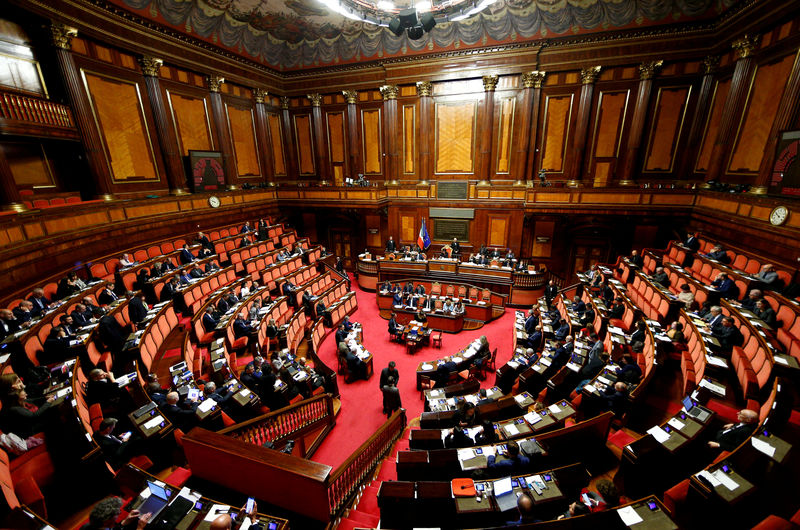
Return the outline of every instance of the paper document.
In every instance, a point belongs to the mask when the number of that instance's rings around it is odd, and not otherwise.
[[[250,390],[246,388],[243,388],[240,393],[243,397],[246,397],[250,395]]]
[[[204,521],[212,521],[218,517],[218,516],[223,514],[228,513],[230,507],[228,505],[218,504],[214,504],[210,509],[206,516],[205,515]]]
[[[421,368],[424,370],[432,370],[433,368],[433,366],[431,364],[425,363],[421,365]]]
[[[720,481],[712,474],[707,471],[708,470],[704,470],[697,473],[697,477],[703,477],[714,487],[721,485]]]
[[[541,420],[541,416],[533,412],[532,412],[525,414],[523,417],[527,423],[531,424],[532,425],[536,423]]]
[[[755,437],[751,437],[751,443],[754,448],[765,454],[770,457],[774,457],[776,448],[768,443],[760,439]]]
[[[591,384],[587,384],[582,388],[584,389],[591,393],[597,393],[597,389]]]
[[[198,405],[197,409],[201,412],[207,412],[209,411],[217,404],[216,401],[210,398],[208,398]]]
[[[158,415],[148,421],[144,424],[144,429],[148,430],[154,428],[158,426],[164,421],[161,415]]]
[[[509,424],[505,426],[504,425],[504,429],[509,436],[514,436],[520,433],[519,432],[519,431],[515,424]]]
[[[521,403],[525,401],[526,397],[527,396],[520,394],[518,394],[514,396],[514,398],[517,403]]]
[[[668,421],[668,425],[669,425],[678,430],[681,430],[685,425],[684,423],[680,421],[676,418],[673,418]]]
[[[557,414],[561,412],[561,408],[556,404],[553,404],[548,407],[548,408],[553,414]]]
[[[706,359],[707,363],[714,366],[718,366],[723,368],[727,368],[727,363],[725,359],[718,357],[712,355],[706,354]]]
[[[624,524],[628,526],[632,526],[639,523],[643,521],[643,520],[636,512],[632,506],[626,506],[626,507],[618,509],[617,512]]]
[[[719,482],[724,486],[731,491],[736,490],[739,486],[730,476],[720,469],[718,469],[712,473]]]
[[[789,361],[785,358],[780,355],[774,355],[773,357],[775,361],[781,364],[785,365],[789,365]],[[1,357],[0,359],[0,363],[5,362]]]
[[[722,396],[725,396],[726,392],[725,393],[725,388],[719,385],[710,382],[704,379],[700,382],[699,386],[706,388],[713,392]]]
[[[660,426],[655,426],[645,431],[652,435],[658,442],[663,444],[665,442],[670,438],[669,434],[663,430]]]

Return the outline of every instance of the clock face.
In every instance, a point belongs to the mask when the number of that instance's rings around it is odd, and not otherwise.
[[[769,219],[772,225],[778,226],[783,224],[787,220],[789,211],[785,206],[778,206],[772,210]]]
[[[219,198],[215,196],[211,196],[208,200],[209,205],[213,208],[215,208],[219,207],[221,203]]]

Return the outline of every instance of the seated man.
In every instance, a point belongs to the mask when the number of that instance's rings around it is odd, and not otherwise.
[[[32,313],[34,317],[50,309],[51,302],[44,294],[44,290],[41,288],[36,288],[32,290],[32,295],[28,299],[33,305]]]
[[[609,313],[608,315],[610,319],[620,319],[624,316],[625,310],[625,306],[621,298],[616,298],[613,303],[609,309]]]
[[[367,367],[365,363],[348,347],[346,343],[339,343],[339,352],[341,356],[343,356],[349,371],[357,379],[366,379],[366,373]]]
[[[487,459],[487,467],[489,470],[500,471],[504,476],[517,475],[523,473],[530,464],[530,459],[520,452],[519,444],[513,440],[507,443],[507,449],[504,460],[497,461],[496,455],[490,455]]]
[[[189,249],[188,244],[184,244],[179,254],[179,259],[182,265],[185,265],[195,260],[195,256],[191,252]]]
[[[398,338],[402,335],[403,327],[398,325],[396,319],[396,314],[392,311],[388,324],[388,332],[392,338]]]
[[[568,322],[564,319],[560,319],[559,323],[558,328],[555,329],[554,334],[554,338],[559,341],[563,341],[569,333],[570,329]]]
[[[780,283],[780,279],[772,264],[764,264],[761,269],[757,276],[761,282],[765,284],[770,288],[775,288]]]
[[[711,250],[705,257],[719,262],[725,264],[730,264],[731,260],[726,251],[722,249],[721,245],[717,244]]]
[[[738,296],[738,289],[732,279],[729,278],[726,272],[720,272],[715,280],[710,285],[715,288],[722,298],[728,299],[737,298]]]
[[[665,288],[669,288],[670,284],[669,278],[663,267],[657,267],[654,273],[650,278],[653,282],[658,284]]]
[[[715,436],[714,440],[708,442],[709,447],[715,449],[719,448],[725,451],[731,451],[743,443],[754,431],[759,418],[758,413],[752,410],[746,409],[742,409],[737,414],[737,423],[733,424],[726,424]]]
[[[287,301],[289,305],[295,309],[299,308],[295,294],[297,287],[289,281],[286,281],[282,287],[282,294],[287,297]]]
[[[606,401],[607,409],[613,412],[616,417],[621,417],[627,410],[629,405],[628,386],[625,382],[618,381],[613,386],[609,386],[606,390]]]
[[[143,454],[144,450],[141,439],[133,438],[130,432],[122,433],[118,436],[113,433],[118,421],[115,417],[107,417],[102,420],[98,429],[95,433],[93,437],[111,467],[116,469],[125,465],[132,457]]]
[[[538,317],[533,309],[528,311],[526,320],[524,326],[526,333],[530,334],[535,330],[539,322],[539,318]]]
[[[348,334],[348,333],[344,328],[344,324],[340,323],[339,327],[335,333],[335,340],[337,344],[341,343],[345,341]]]
[[[316,314],[317,318],[322,317],[324,324],[328,327],[333,327],[333,324],[331,312],[327,309],[324,303],[324,300],[320,299],[316,305]]]
[[[721,325],[711,329],[712,335],[718,339],[723,351],[730,351],[735,346],[743,346],[744,338],[740,331],[735,325],[735,319],[731,317],[723,317]]]
[[[683,246],[692,251],[697,251],[700,246],[699,233],[690,233],[685,241],[684,240]]]
[[[353,330],[353,324],[350,320],[349,316],[344,316],[342,323],[343,329],[348,333]]]
[[[586,305],[581,298],[576,296],[572,304],[572,310],[579,315],[583,315],[582,314],[586,309]]]
[[[186,432],[198,424],[198,419],[195,413],[197,406],[195,402],[179,405],[180,397],[178,393],[173,391],[167,394],[164,402],[160,407],[160,409],[172,424]]]
[[[751,289],[746,297],[742,300],[741,304],[743,308],[754,312],[757,301],[763,298],[763,294],[761,290],[757,289]]]
[[[526,341],[526,346],[536,351],[541,347],[542,341],[543,333],[541,324],[538,324],[532,332],[528,334]]]
[[[73,351],[71,347],[71,342],[74,338],[67,335],[66,331],[62,327],[56,326],[51,329],[49,334],[43,345],[42,351],[39,354],[39,359],[42,364],[48,365],[62,362],[77,355],[77,351]]]
[[[454,307],[453,303],[451,299],[446,299],[443,304],[442,310],[447,313],[451,313],[452,312]]]
[[[247,320],[245,320],[244,316],[241,312],[236,315],[236,320],[234,321],[233,326],[234,335],[237,339],[243,337],[248,337],[255,332],[255,331]]]
[[[393,297],[393,305],[396,306],[401,306],[403,302],[403,298],[401,292],[397,291],[395,291]]]
[[[643,258],[637,253],[639,251],[633,250],[630,257],[628,259],[630,265],[634,267],[639,268],[643,267]]]

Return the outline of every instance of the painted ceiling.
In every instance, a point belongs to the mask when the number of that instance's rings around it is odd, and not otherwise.
[[[617,30],[669,25],[712,19],[742,0],[498,0],[480,13],[459,22],[441,22],[419,40],[410,40],[406,34],[398,37],[384,27],[349,19],[330,10],[317,0],[108,0],[137,15],[276,69],[285,71],[377,60],[408,55]]]

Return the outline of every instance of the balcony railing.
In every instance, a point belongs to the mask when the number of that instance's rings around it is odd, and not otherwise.
[[[71,111],[68,106],[42,99],[12,93],[0,92],[0,118],[31,124],[65,128],[75,128]]]

